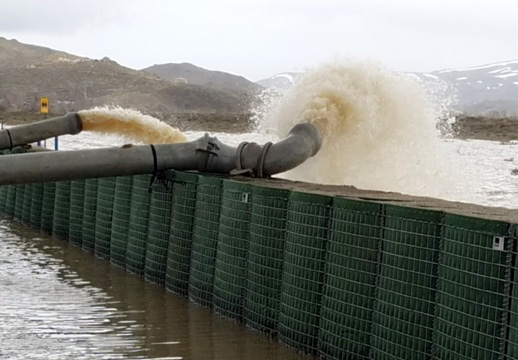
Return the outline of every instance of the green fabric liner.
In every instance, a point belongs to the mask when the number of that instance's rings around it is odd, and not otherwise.
[[[507,323],[502,323],[503,316],[508,306],[505,291],[510,280],[505,278],[509,268],[506,264],[508,251],[493,250],[493,236],[507,236],[510,224],[449,214],[445,214],[440,260],[437,305],[435,317],[434,355],[440,358],[477,359],[500,359],[504,343]],[[511,313],[511,324],[514,319]]]
[[[279,336],[280,340],[290,346],[311,354],[317,354],[318,348],[320,313],[323,287],[325,276],[325,268],[329,214],[332,198],[327,196],[307,193],[292,192],[289,198],[286,241],[285,245],[284,268],[281,291],[281,300],[279,320]]]
[[[55,196],[54,216],[53,227],[53,236],[66,240],[68,240],[69,232],[70,211],[70,207],[71,201],[70,202],[71,185],[71,181],[61,181],[56,183]]]
[[[83,233],[84,206],[85,198],[85,192],[86,180],[75,180],[71,182],[70,195],[70,211],[69,234],[69,239],[70,243],[75,245],[81,247],[82,243]]]
[[[126,268],[126,257],[131,207],[131,200],[133,180],[133,176],[121,176],[116,178],[116,183],[114,195],[114,203],[112,221],[111,237],[110,260],[112,264],[119,267]]]
[[[338,198],[334,197],[329,230],[329,238],[326,268],[326,281],[324,286],[322,304],[319,338],[319,349],[321,357],[342,358],[368,359],[370,349],[373,307],[375,302],[375,287],[377,277],[381,229],[382,225],[382,205],[371,202]]]
[[[437,278],[437,266],[443,213],[436,211],[404,207],[393,205],[385,205],[381,260],[376,288],[376,297],[373,316],[373,325],[370,356],[379,359],[405,358],[418,359],[428,359],[431,352]]]
[[[250,218],[250,208],[252,197],[249,184],[241,183],[230,180],[223,180],[223,190],[221,204],[220,222],[215,267],[213,302],[214,309],[225,316],[238,319],[242,319],[243,313],[247,282],[248,253]]]
[[[219,177],[200,175],[198,182],[193,231],[191,262],[188,290],[190,299],[203,306],[212,307],[215,265],[218,239],[221,205],[222,183],[222,179]]]
[[[97,202],[97,196],[99,179],[86,179],[85,184],[84,203],[82,241],[82,249],[90,252],[94,252],[95,246],[95,226],[96,222]]]
[[[97,257],[105,259],[110,259],[112,226],[113,218],[112,220],[113,213],[115,188],[116,184],[116,177],[108,177],[104,178],[100,178],[98,183],[97,194],[96,216],[95,221],[95,247],[94,252]]]
[[[171,228],[169,237],[166,272],[166,290],[182,295],[187,295],[189,291],[189,282],[192,253],[193,231],[197,194],[198,174],[186,172],[176,172],[174,180],[172,201],[171,220]]]
[[[152,175],[136,175],[133,180],[129,228],[128,233],[128,239],[126,265],[126,269],[130,272],[140,276],[144,276],[146,252],[146,248],[149,220],[150,195],[149,191]]]
[[[145,268],[144,275],[146,280],[156,284],[163,285],[165,281],[170,230],[171,226],[171,214],[173,195],[173,182],[172,176],[167,178],[161,176],[154,184],[150,202],[148,235],[147,239],[146,250]]]
[[[289,190],[275,189],[251,185],[250,235],[248,257],[248,273],[246,291],[246,298],[244,318],[247,325],[255,329],[269,333],[273,336],[277,335],[281,291],[286,230]]]

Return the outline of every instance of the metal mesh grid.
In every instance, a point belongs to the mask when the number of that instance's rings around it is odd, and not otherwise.
[[[175,261],[185,267],[189,260],[189,252],[182,253],[179,249],[189,249],[191,235],[190,273],[171,266],[173,276],[180,276],[184,285],[188,274],[190,298],[208,307],[214,302],[219,312],[238,318],[242,315],[249,326],[269,332],[291,346],[327,359],[518,359],[518,289],[517,226],[509,224],[430,211],[337,198],[333,199],[315,194],[292,193],[226,180],[221,211],[222,178],[185,173],[198,181],[177,180],[173,187],[173,210],[167,215],[167,203],[149,205],[149,175],[141,176],[138,186],[127,182],[111,191],[125,188],[121,211],[126,217],[119,229],[133,227],[133,261],[142,260],[141,271],[151,268],[146,260],[146,241],[154,231],[166,234],[169,216],[174,224],[169,237],[160,236],[160,260],[156,259],[157,267],[165,267],[164,239],[177,246]],[[18,186],[3,186],[6,207],[10,203],[12,213],[21,206],[21,218],[56,233],[61,212],[73,207],[75,181],[70,188],[70,207],[62,199],[61,184],[51,183],[26,185],[22,196]],[[83,240],[90,226],[93,250],[98,179],[84,182]],[[111,234],[117,234],[113,212]],[[151,196],[158,199],[163,195],[158,191]],[[243,201],[243,194],[249,193],[248,202]],[[76,206],[81,206],[80,190]],[[153,244],[149,241],[147,253]]]
[[[276,336],[279,312],[286,228],[289,191],[257,186],[251,186],[252,195],[251,206],[248,263],[247,293],[244,316],[247,325],[255,329],[267,332],[274,336]]]
[[[15,205],[14,212],[14,219],[18,221],[21,221],[22,217],[24,200],[24,194],[26,185],[16,185]]]
[[[216,257],[213,297],[213,305],[215,310],[225,316],[238,319],[242,318],[246,293],[248,252],[251,199],[250,185],[229,180],[223,180],[223,193],[222,193],[219,234]]]
[[[96,217],[97,203],[98,179],[86,179],[85,182],[84,203],[83,222],[82,250],[93,252],[95,247],[95,231]]]
[[[126,254],[128,238],[129,225],[131,205],[131,200],[133,177],[131,176],[123,176],[117,178],[116,182],[114,198],[114,204],[112,220],[111,246],[110,257],[111,263],[117,266],[125,268],[126,264]]]
[[[204,306],[212,306],[215,264],[219,227],[219,223],[221,204],[222,182],[221,178],[205,176],[200,175],[198,182],[195,215],[193,230],[193,237],[190,274],[189,281],[189,297],[195,302]]]
[[[508,259],[511,263],[511,266],[505,278],[509,277],[509,289],[505,289],[510,295],[509,303],[507,307],[510,311],[508,315],[506,333],[505,353],[509,359],[518,359],[518,255],[517,251],[518,229],[518,224],[511,224],[509,231],[509,237],[506,242],[505,247]]]
[[[85,194],[85,190],[86,180],[75,180],[71,182],[70,205],[69,237],[69,241],[73,244],[78,246],[82,246],[83,230],[83,218],[84,212]]]
[[[64,239],[68,239],[69,230],[70,208],[70,201],[71,181],[61,181],[56,183],[55,194],[54,218],[53,227],[53,236]]]
[[[371,339],[372,314],[375,297],[375,286],[377,275],[382,216],[382,205],[363,201],[334,198],[329,233],[329,238],[326,268],[326,280],[323,292],[320,327],[319,344],[319,350],[322,357],[340,359],[350,358],[359,359],[368,359]]]
[[[167,259],[166,289],[172,292],[187,296],[188,291],[193,231],[196,202],[196,194],[198,179],[198,174],[185,172],[176,172],[174,183],[173,204],[171,216],[171,231],[169,241],[169,247]]]
[[[31,213],[32,200],[33,184],[26,184],[25,186],[23,203],[22,216],[21,218],[22,222],[26,225],[30,225]]]
[[[42,213],[41,225],[41,229],[45,232],[51,234],[53,230],[54,216],[54,210],[56,194],[56,182],[46,183],[45,182],[43,192],[43,201],[41,215]]]
[[[437,306],[435,317],[434,355],[440,359],[504,359],[505,341],[510,288],[512,256],[512,242],[510,247],[504,246],[501,251],[493,249],[494,237],[508,235],[509,224],[446,214],[444,221],[444,226],[439,267],[439,276]]]
[[[150,202],[148,234],[145,259],[145,279],[153,283],[161,285],[165,283],[169,240],[171,225],[171,211],[173,200],[173,182],[174,172],[171,171],[161,175],[159,179],[154,184]]]
[[[0,212],[5,212],[5,208],[7,199],[7,196],[8,186],[4,185],[2,186],[0,186]]]
[[[6,215],[13,216],[14,214],[16,203],[16,192],[17,186],[15,185],[7,185],[6,194],[5,210],[4,210]]]
[[[110,259],[111,230],[114,201],[114,197],[116,177],[108,177],[99,179],[97,191],[97,204],[96,211],[95,234],[95,255],[100,258],[105,259]]]
[[[40,183],[32,185],[33,189],[32,190],[31,216],[30,221],[31,226],[37,228],[41,228],[43,202],[43,198],[44,184]]]
[[[435,294],[437,279],[437,263],[439,252],[440,224],[443,214],[439,212],[386,205],[382,244],[382,252],[374,313],[374,321],[371,356],[381,359],[424,359],[430,356]]]
[[[147,237],[148,232],[149,210],[150,199],[149,186],[150,188],[151,175],[138,175],[133,178],[130,218],[128,237],[126,264],[126,269],[130,272],[142,276],[144,275]]]
[[[327,196],[304,193],[292,192],[289,199],[287,229],[279,322],[279,337],[282,342],[308,353],[317,353],[321,300],[324,280],[327,233],[329,218],[329,211],[332,198]]]

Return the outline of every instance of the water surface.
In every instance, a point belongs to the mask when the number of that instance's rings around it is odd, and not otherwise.
[[[305,359],[309,358],[271,340],[265,336],[229,320],[223,319],[211,311],[190,302],[186,299],[167,292],[161,287],[149,283],[85,252],[62,240],[51,238],[15,222],[0,218],[0,329],[0,358],[11,359],[111,359],[134,358],[189,359]]]

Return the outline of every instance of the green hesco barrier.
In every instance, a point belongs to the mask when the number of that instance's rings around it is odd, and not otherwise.
[[[98,184],[96,213],[95,234],[95,255],[100,258],[105,259],[110,259],[110,253],[112,217],[113,212],[116,177],[108,177],[106,178],[100,178]]]
[[[125,268],[126,264],[126,254],[128,238],[129,225],[131,205],[131,200],[133,177],[131,176],[122,176],[117,178],[116,182],[114,198],[114,204],[112,222],[111,244],[110,259],[111,263],[117,266]]]
[[[324,281],[326,248],[330,206],[332,201],[331,197],[321,195],[297,192],[291,192],[289,199],[287,229],[279,322],[279,337],[282,342],[306,352],[315,354],[317,351],[321,301]]]
[[[55,201],[54,214],[53,231],[53,235],[59,238],[68,239],[69,232],[70,210],[70,203],[71,181],[61,181],[56,183]]]
[[[82,249],[88,251],[93,252],[95,248],[95,231],[96,217],[97,203],[98,179],[86,179],[85,182],[84,203],[83,222],[83,226]]]
[[[85,192],[86,180],[76,180],[72,181],[71,180],[70,205],[69,238],[69,240],[71,243],[80,247],[82,245],[83,231],[84,210],[85,196]]]
[[[165,282],[167,263],[169,239],[171,226],[171,211],[173,199],[173,186],[174,172],[168,171],[160,176],[160,178],[155,182],[151,196],[149,211],[149,221],[145,260],[145,279],[156,284],[163,285]]]
[[[54,218],[54,209],[56,197],[56,182],[52,182],[50,183],[45,183],[43,190],[43,201],[41,215],[42,213],[41,225],[41,229],[45,232],[51,234],[53,230]]]
[[[507,243],[511,242],[510,247],[511,248],[512,266],[509,270],[509,275],[511,278],[509,293],[511,294],[509,310],[510,308],[510,313],[508,316],[508,327],[507,340],[506,338],[507,355],[509,359],[518,359],[518,256],[516,243],[518,245],[518,224],[512,224],[510,231],[510,238]]]
[[[215,264],[219,229],[219,222],[221,206],[222,178],[203,176],[200,175],[198,181],[195,215],[193,231],[193,237],[190,274],[189,281],[189,297],[195,302],[204,306],[212,306]]]
[[[289,191],[281,189],[270,188],[251,185],[252,196],[251,200],[250,231],[248,258],[248,266],[247,293],[244,316],[247,325],[255,329],[270,333],[273,337],[277,334],[282,278],[287,216]]]
[[[169,248],[167,258],[166,285],[166,289],[172,292],[183,295],[187,295],[188,291],[192,244],[194,220],[196,204],[196,194],[198,179],[198,174],[185,172],[176,172],[174,181],[173,204],[171,216],[171,231],[169,239]]]
[[[512,242],[508,242],[509,248],[504,245],[501,251],[493,248],[494,236],[508,236],[509,225],[505,223],[447,214],[444,220],[444,226],[439,267],[439,276],[437,306],[435,317],[434,356],[440,359],[482,359],[487,360],[504,358],[505,338],[507,323],[506,315],[509,296],[510,268],[512,257]]]
[[[148,230],[149,212],[150,199],[151,195],[149,191],[151,175],[138,175],[134,177],[133,181],[129,227],[128,234],[127,254],[126,263],[126,269],[130,272],[142,276],[144,275],[147,237]]]
[[[429,359],[431,350],[436,290],[441,224],[443,213],[434,211],[386,205],[382,244],[382,253],[373,322],[371,357],[378,359]]]
[[[335,198],[333,203],[329,233],[328,251],[326,266],[326,281],[324,287],[321,314],[319,342],[319,349],[321,357],[325,358],[348,359],[368,359],[370,347],[372,322],[372,314],[375,297],[375,287],[377,276],[382,219],[382,208],[381,204],[349,199]]]
[[[252,198],[250,185],[229,180],[223,180],[223,190],[221,203],[220,224],[215,266],[215,272],[213,296],[213,305],[215,310],[223,315],[240,320],[243,316],[246,294],[248,263],[248,254],[251,202]]]
[[[15,206],[14,213],[14,217],[16,220],[21,221],[22,219],[23,207],[24,201],[24,197],[25,189],[26,185],[16,185]]]
[[[3,185],[1,186],[0,187],[0,212],[5,212],[6,203],[7,199],[7,195],[8,187],[7,185]]]
[[[35,228],[40,229],[42,225],[41,221],[42,221],[43,197],[44,187],[44,183],[37,183],[32,185],[33,189],[32,190],[32,196],[30,224]]]
[[[32,200],[33,184],[26,184],[25,186],[23,203],[22,216],[21,218],[22,222],[26,225],[30,225],[31,213]]]
[[[6,196],[5,210],[4,210],[6,215],[13,216],[14,214],[15,209],[16,205],[16,192],[17,186],[15,185],[7,185]]]

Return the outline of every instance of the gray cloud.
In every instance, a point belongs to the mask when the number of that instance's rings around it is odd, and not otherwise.
[[[101,0],[68,1],[60,0],[48,0],[42,1],[20,0],[13,1],[5,0],[0,0],[0,31],[5,32],[32,33],[62,35],[68,35],[80,29],[97,26],[101,26],[114,20],[120,12],[124,9],[122,0],[105,1]]]

